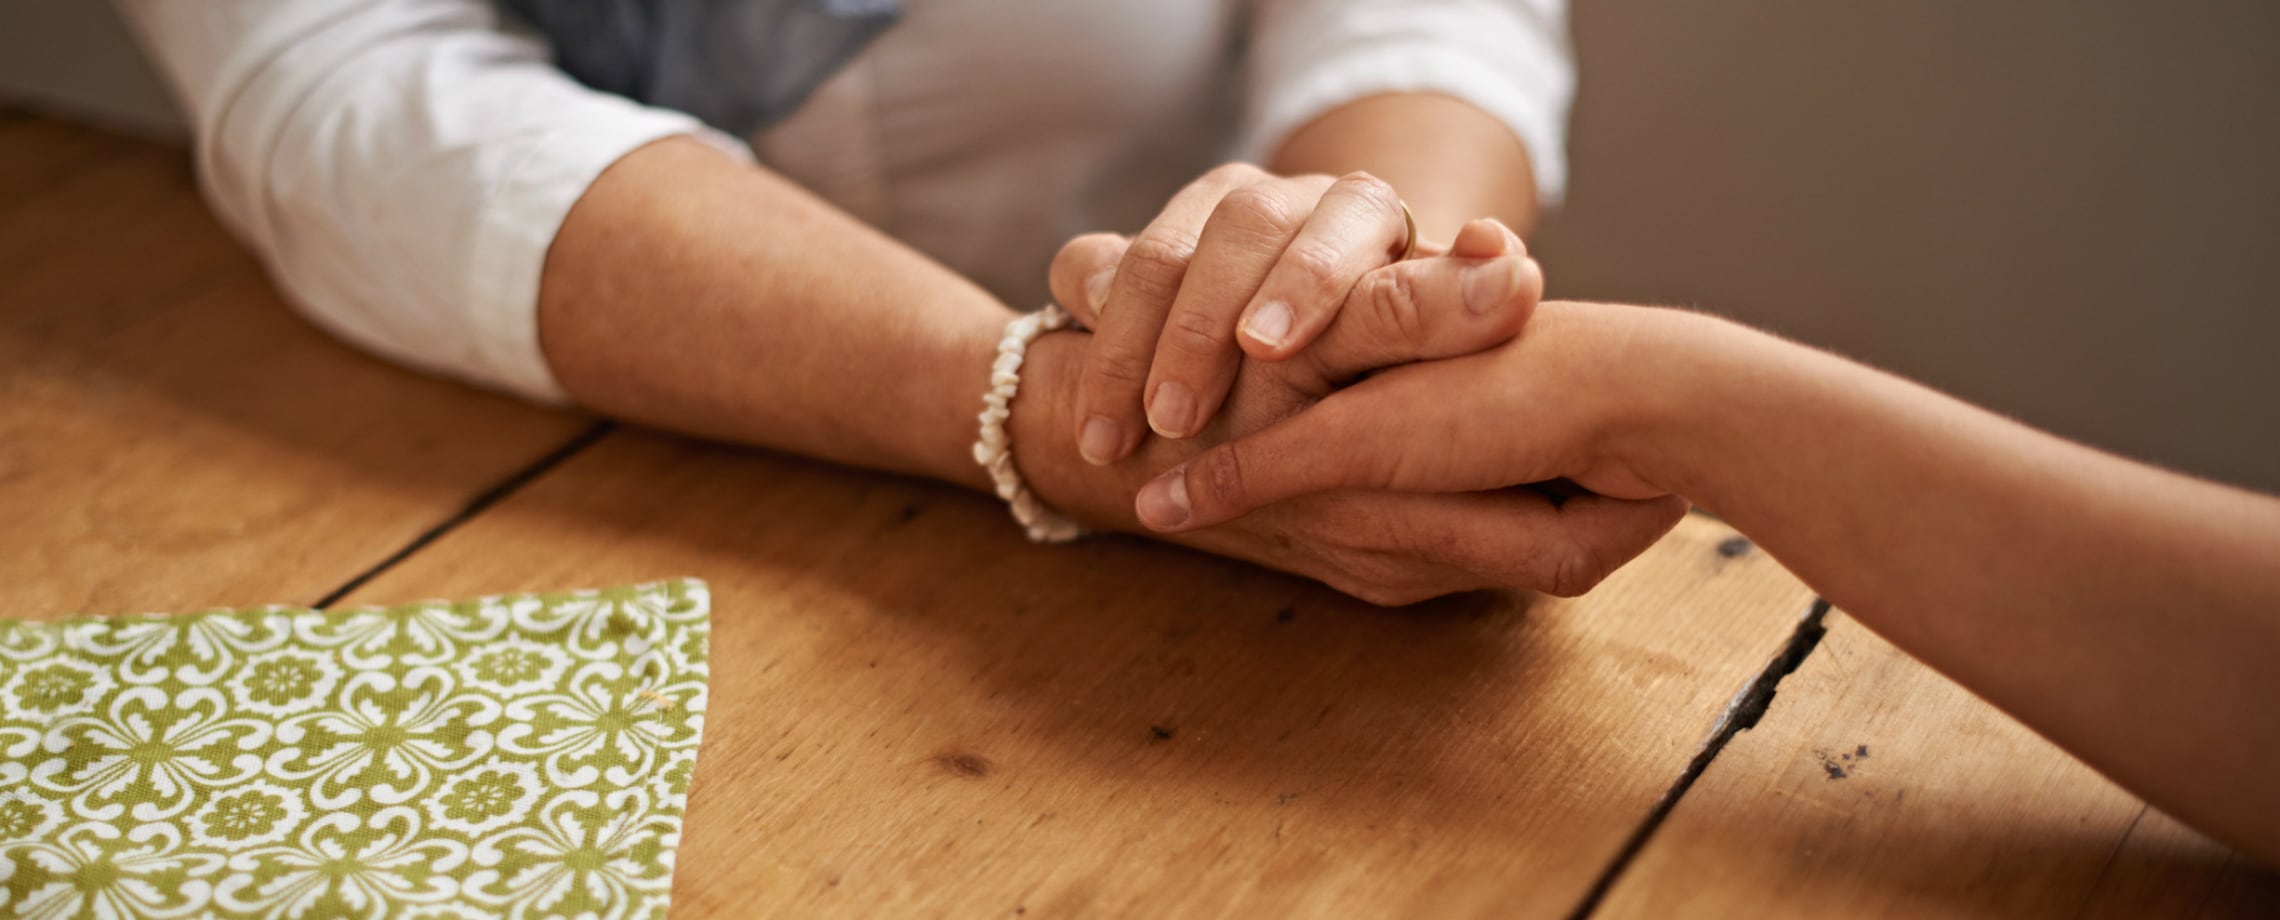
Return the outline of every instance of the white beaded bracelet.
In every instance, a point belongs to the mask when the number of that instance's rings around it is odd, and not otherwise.
[[[1019,371],[1029,344],[1042,334],[1071,326],[1074,318],[1058,304],[1048,304],[1042,310],[1010,320],[999,344],[990,379],[990,387],[983,396],[984,408],[979,415],[980,431],[972,452],[976,461],[990,473],[998,496],[1007,502],[1015,520],[1024,527],[1030,540],[1041,543],[1067,543],[1084,535],[1080,525],[1044,506],[1025,485],[1013,462],[1010,439],[1005,426],[1020,380]]]

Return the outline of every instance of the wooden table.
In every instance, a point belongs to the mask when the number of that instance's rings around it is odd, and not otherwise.
[[[300,321],[200,203],[183,153],[9,111],[0,121],[0,616],[103,614],[264,603],[361,604],[698,576],[714,586],[712,705],[676,881],[676,916],[1147,915],[1321,916],[2004,915],[2280,914],[2280,881],[2159,814],[1842,616],[1717,521],[1699,516],[1583,600],[1475,594],[1399,610],[1374,609],[1299,580],[1144,541],[1109,537],[1066,549],[1027,546],[992,499],[950,488],[614,426],[413,375],[355,353]]]

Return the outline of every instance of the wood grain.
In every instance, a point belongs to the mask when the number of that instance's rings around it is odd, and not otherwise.
[[[338,345],[291,314],[252,259],[228,237],[199,201],[185,153],[17,114],[0,121],[0,586],[0,616],[31,617],[315,600],[461,508],[469,498],[553,449],[591,422],[573,415],[539,410],[396,370]]]
[[[45,189],[60,178],[100,160],[146,151],[147,147],[131,143],[109,133],[35,115],[19,109],[0,107],[0,208],[8,208]]]
[[[376,602],[699,576],[714,586],[711,707],[676,878],[676,918],[775,916],[1565,916],[1696,751],[1723,704],[1769,660],[1810,596],[1762,553],[1721,554],[1724,526],[1699,517],[1585,599],[1570,602],[1481,593],[1402,610],[1373,609],[1302,581],[1161,545],[1113,537],[1062,548],[1028,546],[994,500],[961,491],[637,432],[616,433],[360,590],[351,601]]]
[[[1760,725],[1734,739],[1677,807],[1611,892],[1599,916],[1964,916],[2019,917],[2280,916],[2280,879],[2155,811],[2031,731],[1837,612],[1821,644],[1786,681]]]

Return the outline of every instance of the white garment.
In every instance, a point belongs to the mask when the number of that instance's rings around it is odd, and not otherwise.
[[[1156,0],[1144,4],[1055,0],[912,0],[905,15],[789,118],[750,139],[766,164],[1024,308],[1045,298],[1045,268],[1060,243],[1082,231],[1138,229],[1184,181],[1225,159],[1262,159],[1288,133],[1330,108],[1375,92],[1437,91],[1465,99],[1504,121],[1525,144],[1541,195],[1554,202],[1564,185],[1563,125],[1573,85],[1562,0]],[[623,154],[660,137],[689,133],[745,158],[753,150],[684,116],[585,89],[550,65],[544,44],[505,25],[487,0],[119,0],[192,118],[204,191],[226,222],[261,255],[287,295],[317,324],[392,360],[547,402],[565,399],[538,347],[536,304],[545,253],[566,212],[599,173]]]

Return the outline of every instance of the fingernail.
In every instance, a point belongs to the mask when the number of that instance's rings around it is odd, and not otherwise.
[[[1103,309],[1110,292],[1115,273],[1115,268],[1105,268],[1092,273],[1084,282],[1084,291],[1088,301],[1093,308],[1096,314]]]
[[[1146,484],[1136,496],[1135,511],[1141,522],[1152,529],[1163,530],[1179,527],[1188,520],[1190,509],[1185,476],[1185,466],[1172,469]]]
[[[1122,437],[1115,422],[1104,416],[1089,417],[1081,430],[1079,448],[1084,459],[1093,465],[1105,465],[1114,461],[1116,452],[1122,442]]]
[[[1265,302],[1247,318],[1244,325],[1244,333],[1253,340],[1270,348],[1281,346],[1287,339],[1294,321],[1294,313],[1289,304],[1278,300]]]
[[[1462,281],[1464,301],[1473,313],[1485,313],[1502,305],[1508,300],[1514,285],[1514,264],[1511,259],[1493,258],[1464,270]]]
[[[1159,434],[1171,438],[1183,438],[1190,434],[1195,426],[1196,399],[1190,389],[1176,381],[1164,381],[1158,385],[1148,408],[1149,425]]]

